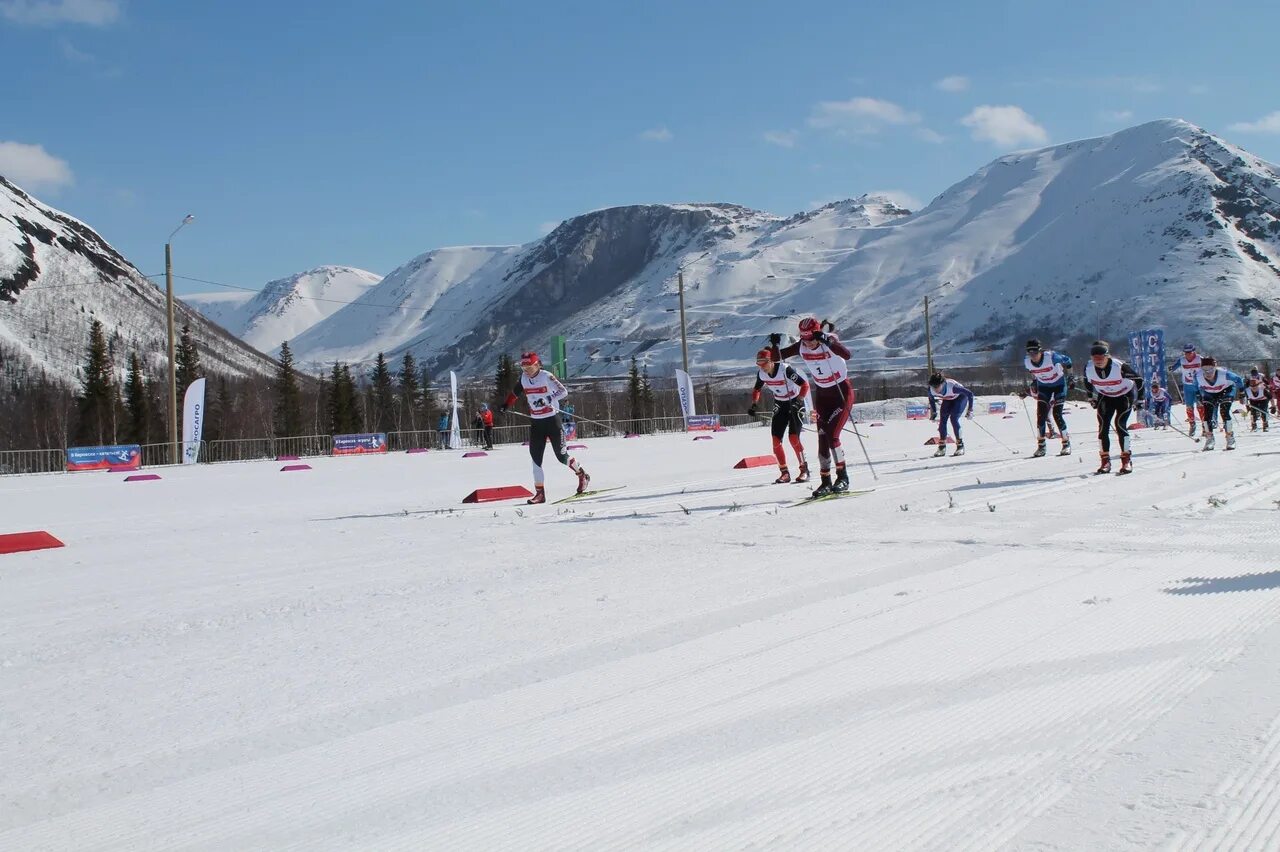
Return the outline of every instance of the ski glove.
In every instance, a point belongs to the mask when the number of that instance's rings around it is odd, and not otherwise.
[[[776,347],[780,346],[781,342],[782,335],[779,333],[771,333],[768,337],[769,342],[771,346]]]
[[[753,417],[757,415],[758,411],[757,406],[753,403],[747,410],[748,415]]]

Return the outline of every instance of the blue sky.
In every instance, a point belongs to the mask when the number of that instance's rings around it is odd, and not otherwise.
[[[249,287],[321,264],[349,264],[384,274],[423,251],[444,245],[520,243],[535,239],[563,218],[605,206],[646,202],[727,201],[784,214],[869,191],[892,191],[923,203],[1003,152],[1100,135],[1154,118],[1184,117],[1273,162],[1280,162],[1280,102],[1273,48],[1280,4],[1182,2],[790,2],[422,2],[367,0],[363,4],[145,0],[0,0],[0,64],[6,91],[0,122],[0,172],[45,201],[90,223],[146,273],[161,272],[164,239],[188,211],[198,218],[174,243],[179,273]],[[179,293],[216,290],[205,284],[179,281]]]

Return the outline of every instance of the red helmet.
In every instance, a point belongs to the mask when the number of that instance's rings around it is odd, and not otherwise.
[[[811,340],[820,328],[819,322],[814,317],[807,317],[800,320],[799,325],[799,335],[802,340]]]
[[[761,349],[758,351],[755,359],[757,363],[764,361],[772,361],[774,356],[772,350],[766,347]]]
[[[521,367],[537,365],[541,364],[539,357],[536,352],[532,351],[521,353],[520,363]]]

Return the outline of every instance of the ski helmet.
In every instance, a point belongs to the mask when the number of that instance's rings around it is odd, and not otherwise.
[[[758,351],[755,359],[757,363],[764,361],[773,361],[773,351],[766,346]]]
[[[944,376],[940,373],[936,372],[931,374],[928,381],[929,386],[933,388],[940,388],[944,383]]]
[[[820,325],[816,319],[812,317],[805,317],[799,321],[799,335],[802,340],[811,340],[820,329]]]
[[[1183,352],[1187,353],[1196,352],[1196,347],[1194,344],[1188,343],[1183,345]]]
[[[535,351],[529,351],[521,353],[520,364],[521,367],[532,366],[541,364],[539,357]]]
[[[1030,353],[1042,351],[1041,341],[1037,338],[1031,338],[1026,341],[1026,351]]]
[[[488,404],[483,402],[479,405],[480,411],[484,411],[488,410]]]
[[[1110,353],[1109,344],[1105,341],[1097,340],[1091,345],[1090,352],[1090,356],[1107,355]]]

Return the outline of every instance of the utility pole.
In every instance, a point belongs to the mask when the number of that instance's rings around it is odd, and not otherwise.
[[[682,354],[683,366],[684,371],[687,375],[689,368],[689,364],[687,342],[687,333],[684,294],[683,269],[678,271],[678,283]]]
[[[174,302],[171,243],[174,236],[186,225],[194,221],[194,216],[188,214],[171,234],[165,245],[166,304],[167,310],[168,377],[169,393],[169,425],[170,451],[169,462],[176,465],[181,459],[179,447],[179,427],[177,418],[176,359],[174,322]]]
[[[923,300],[924,306],[924,318],[926,335],[927,367],[928,374],[932,376],[934,372],[934,366],[932,358],[931,336],[929,306],[929,296],[925,295]]]

